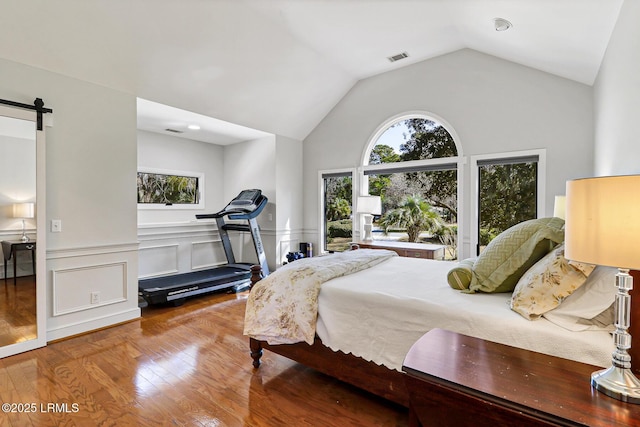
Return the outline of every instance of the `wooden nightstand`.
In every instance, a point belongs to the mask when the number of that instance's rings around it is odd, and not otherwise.
[[[640,406],[619,401],[597,392],[590,385],[591,373],[602,368],[487,341],[435,328],[423,336],[412,346],[405,359],[403,369],[410,398],[410,427],[431,425],[446,426],[459,426],[472,425],[477,427],[514,426],[591,426],[600,427],[623,426],[627,427],[640,426]]]
[[[444,245],[401,242],[391,241],[372,241],[370,242],[357,242],[360,248],[377,249],[386,249],[394,251],[400,256],[405,257],[431,259],[440,260],[444,259],[445,247]]]

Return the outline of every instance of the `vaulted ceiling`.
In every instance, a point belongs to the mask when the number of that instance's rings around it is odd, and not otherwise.
[[[85,0],[3,0],[0,15],[0,57],[117,89],[151,101],[261,131],[302,139],[310,132],[358,80],[464,48],[469,48],[589,85],[594,82],[623,0]],[[505,18],[514,25],[509,31],[497,32],[492,21],[495,17]],[[386,58],[405,52],[408,58],[392,63]],[[223,143],[236,141],[230,133]]]

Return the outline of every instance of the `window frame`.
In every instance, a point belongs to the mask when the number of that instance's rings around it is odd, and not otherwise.
[[[191,204],[172,204],[150,203],[137,203],[138,210],[205,210],[205,175],[203,172],[185,171],[145,167],[139,167],[136,174],[136,179],[138,173],[145,173],[180,176],[182,177],[197,178],[198,192],[197,199],[199,203]]]
[[[384,170],[392,173],[407,172],[419,169],[437,169],[445,165],[456,164],[457,188],[457,208],[458,212],[457,219],[458,223],[457,232],[457,256],[459,260],[462,253],[463,235],[463,229],[460,225],[464,217],[464,204],[465,190],[463,185],[464,181],[464,166],[466,162],[463,152],[461,141],[454,129],[446,120],[435,114],[424,111],[410,111],[393,116],[382,123],[371,136],[363,152],[360,166],[357,173],[359,193],[354,195],[354,201],[357,195],[369,195],[369,181],[366,175]],[[414,118],[420,118],[436,122],[443,126],[451,136],[456,147],[457,156],[395,162],[372,165],[368,164],[370,155],[378,140],[387,129],[399,122]],[[353,235],[363,236],[363,215],[354,215],[354,228]],[[358,207],[354,205],[356,212]]]
[[[546,149],[534,149],[528,150],[475,155],[470,157],[470,171],[472,194],[472,214],[470,228],[470,248],[472,257],[477,256],[477,250],[479,242],[479,226],[480,204],[479,200],[480,182],[479,169],[478,163],[484,161],[513,159],[516,164],[518,159],[524,159],[538,156],[537,167],[537,178],[536,189],[537,193],[536,218],[539,218],[544,215],[546,206]]]
[[[326,175],[335,175],[339,174],[345,176],[351,176],[352,182],[351,204],[352,208],[352,236],[354,241],[359,239],[355,234],[357,217],[360,216],[355,214],[356,208],[355,204],[358,186],[357,183],[357,168],[341,168],[337,169],[318,170],[318,191],[319,197],[318,201],[320,214],[318,220],[318,240],[320,249],[319,252],[324,254],[330,252],[325,248],[326,240],[326,219],[325,192],[324,180]]]

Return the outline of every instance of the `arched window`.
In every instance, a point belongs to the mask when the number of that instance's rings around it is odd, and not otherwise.
[[[441,245],[446,247],[445,258],[455,258],[457,246],[458,192],[460,148],[455,133],[443,120],[427,114],[407,114],[388,121],[376,132],[364,152],[362,170],[361,195],[380,196],[382,208],[379,215],[374,216],[372,239],[377,240]]]
[[[445,157],[457,157],[458,151],[454,138],[448,130],[438,121],[425,117],[413,117],[396,121],[384,129],[380,136],[375,139],[375,144],[371,147],[368,164],[393,163],[402,161],[431,159]]]

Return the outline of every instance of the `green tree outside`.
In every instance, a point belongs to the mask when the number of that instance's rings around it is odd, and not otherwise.
[[[398,228],[405,229],[408,235],[409,242],[419,242],[420,232],[437,230],[442,226],[442,221],[440,217],[425,199],[416,195],[412,195],[406,197],[401,205],[394,209],[387,211],[381,218],[379,222],[385,233],[394,228]]]
[[[501,232],[519,223],[536,217],[537,208],[536,185],[537,165],[533,162],[520,163],[497,165],[488,165],[479,167],[481,200],[480,207],[480,231],[479,242],[481,246],[485,246]]]

